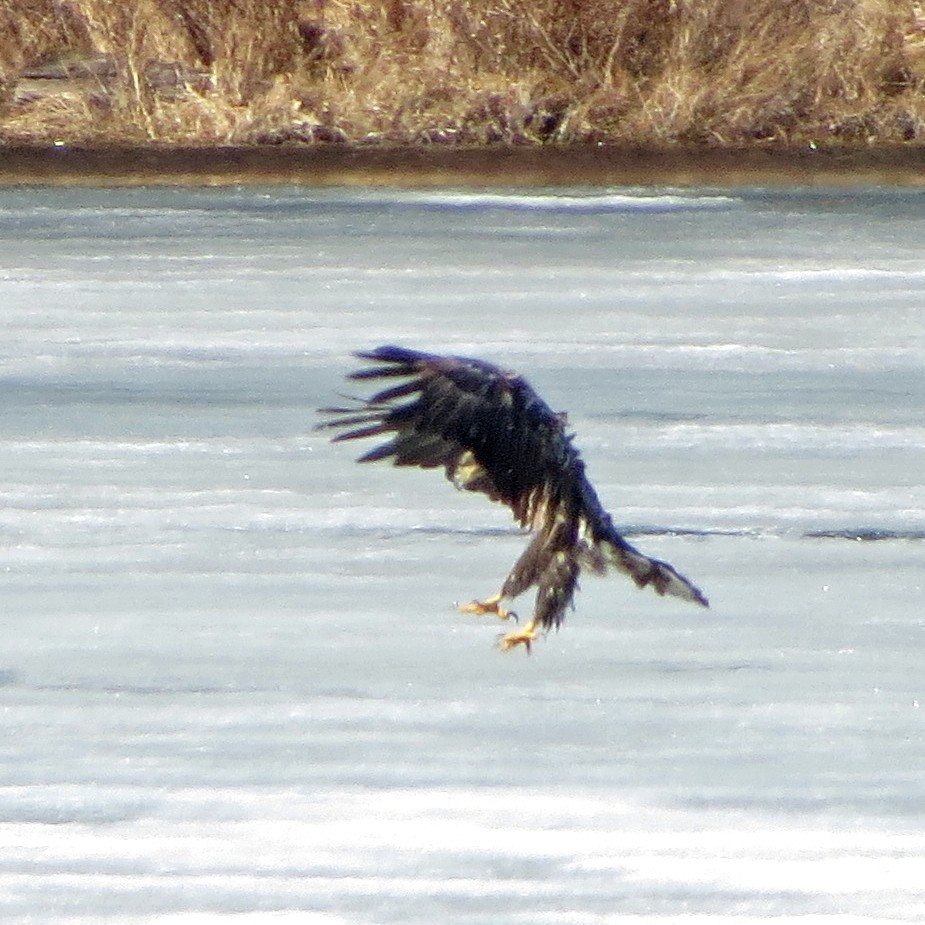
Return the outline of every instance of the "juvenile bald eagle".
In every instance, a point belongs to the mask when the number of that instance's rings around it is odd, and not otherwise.
[[[516,521],[536,534],[494,597],[461,606],[463,612],[492,613],[505,620],[513,614],[504,605],[534,585],[538,586],[533,617],[525,626],[502,637],[502,651],[523,644],[528,652],[538,630],[559,627],[578,587],[578,577],[582,566],[602,575],[610,565],[628,574],[640,588],[651,585],[659,595],[669,594],[705,607],[709,604],[703,593],[669,564],[642,554],[619,534],[586,477],[583,462],[564,428],[564,416],[553,412],[521,376],[476,359],[431,355],[391,345],[354,355],[376,364],[349,374],[349,380],[402,380],[351,406],[319,409],[332,417],[318,428],[341,428],[334,441],[389,435],[390,439],[359,458],[361,462],[391,459],[396,466],[441,467],[458,489],[480,492],[510,507]]]

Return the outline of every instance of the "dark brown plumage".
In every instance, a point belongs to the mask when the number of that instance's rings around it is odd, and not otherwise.
[[[564,428],[564,416],[553,412],[520,376],[476,359],[428,354],[390,345],[355,355],[376,364],[350,374],[350,380],[400,380],[352,406],[320,409],[332,418],[318,427],[340,429],[333,441],[382,436],[390,438],[360,457],[359,462],[391,459],[396,466],[442,467],[458,489],[481,492],[511,508],[516,522],[536,534],[495,597],[463,607],[466,611],[511,616],[502,604],[537,584],[538,588],[533,618],[525,627],[504,637],[502,649],[522,644],[529,650],[537,628],[559,627],[577,589],[582,566],[602,575],[610,565],[630,575],[639,587],[652,586],[659,595],[669,594],[708,607],[705,595],[667,563],[644,556],[618,533],[585,476],[584,464]]]

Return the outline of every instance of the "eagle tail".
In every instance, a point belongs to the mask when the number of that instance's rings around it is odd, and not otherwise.
[[[668,563],[645,555],[625,540],[616,530],[611,528],[600,541],[600,549],[604,554],[608,564],[629,575],[640,589],[651,585],[659,596],[670,595],[705,607],[709,606],[708,598],[689,580]]]

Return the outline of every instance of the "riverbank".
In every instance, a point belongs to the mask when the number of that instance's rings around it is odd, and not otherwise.
[[[339,0],[136,0],[124,4],[98,0],[0,2],[0,145],[64,145],[88,147],[294,145],[482,147],[603,145],[624,148],[877,147],[925,143],[925,2],[904,0],[756,0],[750,4],[720,0],[394,0],[374,3]]]
[[[121,186],[168,185],[212,186],[270,184],[409,186],[628,186],[657,184],[675,186],[800,185],[804,186],[925,185],[925,149],[914,147],[818,149],[807,147],[722,149],[687,148],[655,149],[602,146],[451,148],[439,146],[412,147],[290,146],[79,148],[63,145],[0,147],[0,186],[48,185]]]

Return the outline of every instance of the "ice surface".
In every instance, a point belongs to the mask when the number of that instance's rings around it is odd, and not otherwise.
[[[487,193],[271,190],[35,190],[0,193],[0,455],[4,646],[0,666],[0,917],[12,922],[130,922],[485,923],[799,922],[863,923],[925,920],[925,752],[923,718],[925,468],[925,193],[881,190],[714,193],[630,190]],[[353,452],[312,431],[316,407],[336,401],[353,350],[386,342],[477,355],[517,368],[569,419],[601,497],[644,550],[670,561],[704,588],[714,605],[706,612],[637,591],[623,579],[587,580],[563,629],[526,656],[494,650],[500,624],[455,613],[452,602],[493,592],[525,543],[504,510],[453,490],[439,475],[352,464]]]

